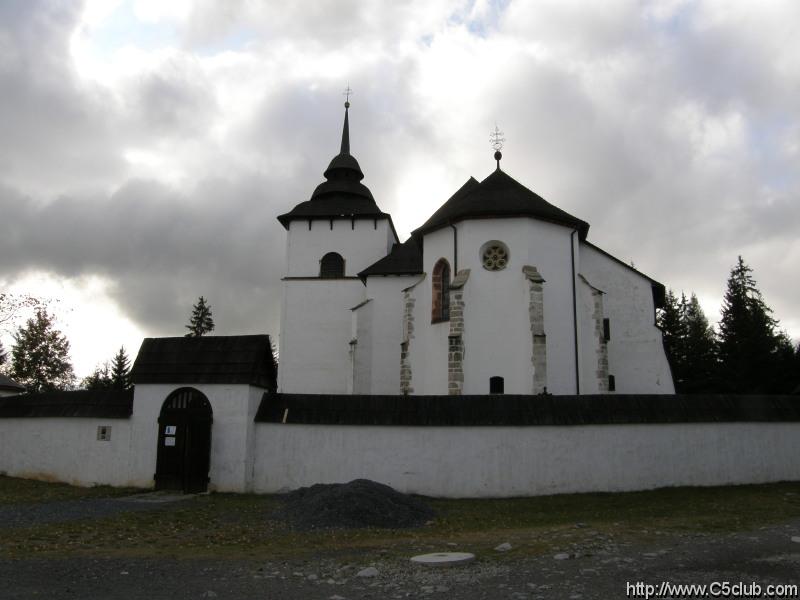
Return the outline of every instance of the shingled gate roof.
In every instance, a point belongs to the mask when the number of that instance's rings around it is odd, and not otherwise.
[[[272,352],[270,335],[244,335],[240,336],[212,336],[190,337],[147,338],[143,342],[131,371],[133,384],[158,383],[218,383],[255,385],[271,390],[277,389],[277,369]]]
[[[518,182],[498,168],[480,183],[472,177],[420,227],[412,233],[416,237],[464,219],[492,218],[529,217],[577,229],[581,238],[585,240],[589,227],[588,223],[575,217],[551,204]]]

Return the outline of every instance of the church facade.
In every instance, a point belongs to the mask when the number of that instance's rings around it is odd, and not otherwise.
[[[350,154],[348,102],[346,103],[341,148],[324,173],[325,179],[306,200],[278,218],[287,231],[286,266],[283,282],[278,388],[282,393],[470,395],[493,394],[673,394],[674,385],[655,316],[664,299],[664,286],[589,242],[589,224],[554,206],[501,170],[499,150],[495,170],[480,182],[472,177],[401,244],[389,214],[381,211],[366,185],[358,161]]]

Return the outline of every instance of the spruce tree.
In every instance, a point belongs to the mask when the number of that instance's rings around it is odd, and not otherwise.
[[[680,391],[683,381],[685,358],[685,344],[686,336],[684,319],[682,317],[686,300],[682,293],[680,302],[672,290],[667,290],[664,307],[660,312],[658,319],[658,325],[662,331],[664,347],[676,386],[676,391]]]
[[[193,307],[189,325],[184,326],[189,330],[185,337],[199,337],[212,331],[215,327],[210,306],[207,303],[203,296],[200,296],[197,303]]]
[[[685,335],[685,339],[683,345],[684,353],[682,393],[705,392],[715,391],[717,386],[716,378],[717,368],[717,346],[714,330],[710,326],[696,295],[692,293],[689,301],[684,303],[682,309],[683,330]]]
[[[14,336],[15,344],[12,350],[12,363],[10,375],[30,392],[38,392],[70,388],[74,381],[74,373],[69,357],[70,343],[63,334],[54,327],[54,318],[43,308],[38,308],[33,318],[27,320],[26,325],[19,328]]]
[[[110,370],[108,362],[105,362],[101,365],[96,366],[93,372],[82,380],[81,385],[84,389],[91,390],[108,389],[112,388],[112,382]]]
[[[127,389],[131,387],[130,370],[130,362],[123,345],[119,350],[112,360],[111,371],[111,386],[115,389]]]
[[[728,391],[735,393],[754,393],[775,391],[777,377],[780,373],[777,359],[780,347],[779,336],[776,332],[777,321],[773,318],[771,309],[766,305],[753,277],[751,269],[739,255],[737,264],[731,271],[722,305],[722,316],[719,326],[719,354],[723,380]]]

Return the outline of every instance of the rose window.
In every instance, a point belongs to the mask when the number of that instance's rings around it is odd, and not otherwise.
[[[507,265],[509,257],[507,247],[503,244],[499,242],[489,242],[484,247],[482,253],[482,263],[484,268],[491,271],[497,271],[505,269]]]

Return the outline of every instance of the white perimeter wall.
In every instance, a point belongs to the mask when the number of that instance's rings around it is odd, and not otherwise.
[[[189,386],[178,384],[140,384],[135,387],[133,414],[129,419],[77,418],[0,418],[0,472],[13,476],[64,482],[86,486],[102,484],[146,488],[153,487],[157,453],[158,419],[164,401],[175,389],[191,387],[200,391],[209,399],[213,414],[209,481],[209,489],[215,491],[251,491],[254,467],[255,425],[254,420],[264,389],[242,384],[200,384]],[[110,441],[97,441],[97,426],[112,426]]]
[[[258,423],[256,427],[254,491],[270,493],[321,483],[345,482],[358,478],[367,478],[390,485],[399,491],[446,497],[506,497],[579,492],[640,490],[668,486],[702,486],[800,480],[800,423],[743,423],[502,427],[422,427],[287,425]]]
[[[12,476],[50,481],[60,481],[82,486],[105,484],[119,486],[149,487],[153,485],[152,472],[146,477],[133,473],[131,469],[131,423],[129,419],[75,418],[2,418],[0,422],[0,472]],[[111,426],[111,439],[107,441],[97,441],[97,426]]]

